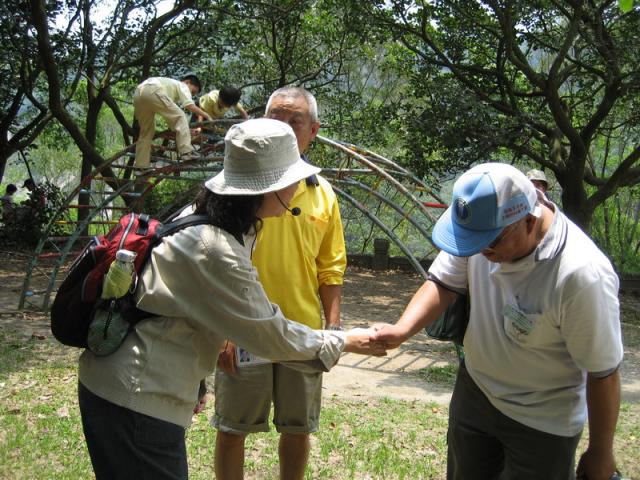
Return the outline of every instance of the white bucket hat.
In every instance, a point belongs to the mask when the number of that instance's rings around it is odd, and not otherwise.
[[[545,174],[543,171],[536,169],[532,169],[528,171],[526,175],[529,180],[534,180],[541,181],[548,185],[548,183],[549,183]]]
[[[249,120],[231,127],[225,137],[225,152],[223,170],[205,183],[205,187],[215,193],[223,195],[256,195],[279,190],[319,172],[319,168],[312,166],[301,159],[295,135],[290,126],[278,120],[261,118]]]

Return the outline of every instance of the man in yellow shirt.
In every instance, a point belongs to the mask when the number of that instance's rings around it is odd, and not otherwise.
[[[247,113],[239,102],[241,95],[241,90],[237,88],[228,86],[218,90],[214,90],[200,97],[199,102],[199,106],[213,119],[218,119],[223,118],[227,111],[233,107],[240,115],[244,120],[249,118]],[[199,116],[197,121],[203,121],[203,117]]]
[[[340,309],[341,289],[346,263],[346,252],[339,208],[336,196],[328,182],[317,174],[300,182],[286,214],[264,220],[264,228],[259,232],[253,257],[260,279],[271,302],[280,305],[286,317],[317,329],[322,328],[321,307],[324,312],[326,329],[340,329]],[[216,374],[215,415],[211,422],[218,430],[215,455],[216,477],[222,479],[243,478],[244,444],[247,433],[269,430],[269,413],[272,400],[274,405],[274,423],[279,435],[280,479],[303,479],[310,449],[309,434],[318,429],[322,381],[321,373],[306,373],[278,363],[273,364],[246,354],[230,343],[220,354]],[[296,135],[300,152],[305,152],[320,128],[315,97],[300,87],[284,87],[274,92],[267,103],[266,117],[289,123]],[[240,353],[242,362],[235,360]],[[288,252],[285,256],[277,252]]]
[[[160,77],[153,77],[149,78],[136,87],[133,100],[134,108],[134,117],[139,121],[140,131],[136,144],[135,161],[134,166],[139,169],[148,168],[150,163],[152,141],[155,134],[155,115],[158,114],[164,118],[168,126],[176,135],[176,146],[181,160],[190,160],[195,158],[192,154],[194,149],[191,143],[191,137],[187,118],[182,108],[186,109],[205,118],[210,119],[210,115],[195,105],[192,96],[201,90],[201,83],[196,75],[187,75],[179,81],[170,78]]]

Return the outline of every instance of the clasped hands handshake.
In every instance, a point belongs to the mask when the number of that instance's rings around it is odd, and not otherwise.
[[[396,325],[384,324],[376,324],[368,328],[354,328],[345,332],[346,338],[345,352],[376,356],[385,356],[388,349],[396,348],[409,336],[404,336],[400,329]],[[232,342],[226,341],[221,350],[218,359],[218,366],[228,373],[235,373],[236,369],[235,346]]]
[[[388,349],[397,348],[407,337],[396,325],[384,324],[376,324],[368,328],[356,328],[346,331],[346,341],[345,352],[377,356],[385,356]]]

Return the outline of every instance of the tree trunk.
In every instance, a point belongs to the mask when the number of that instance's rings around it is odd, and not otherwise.
[[[562,207],[565,214],[585,232],[588,234],[589,232],[594,211],[594,207],[589,200],[583,182],[579,181],[575,181],[575,174],[566,170],[563,174],[556,176],[562,188]]]
[[[94,150],[96,144],[99,113],[103,103],[102,96],[99,92],[98,96],[93,98],[89,94],[88,105],[88,109],[86,118],[85,135],[86,140]],[[85,178],[90,174],[93,169],[93,164],[89,155],[83,154],[80,176],[81,180]],[[91,195],[88,193],[80,193],[78,196],[78,202],[80,206],[89,206]],[[90,213],[89,208],[78,208],[78,220],[81,221],[87,218]],[[82,234],[86,235],[88,231],[83,231]]]
[[[4,149],[0,149],[0,183],[2,182],[6,166],[7,163],[9,158],[15,153],[15,150],[12,150],[8,148],[2,148]]]

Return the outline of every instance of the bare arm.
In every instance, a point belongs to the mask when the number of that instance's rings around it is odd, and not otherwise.
[[[342,285],[328,285],[324,284],[319,287],[319,294],[323,307],[325,318],[325,328],[328,329],[332,326],[338,327],[341,325],[340,314],[340,306]]]
[[[242,118],[246,120],[249,119],[249,115],[248,114],[241,105],[237,104],[236,105],[235,107],[237,111],[241,116]]]
[[[384,325],[376,327],[377,333],[372,339],[386,342],[388,348],[395,348],[425,327],[429,325],[433,322],[445,311],[448,306],[454,302],[458,294],[445,288],[428,279],[414,295],[399,320],[393,325]]]
[[[201,118],[203,118],[207,120],[211,120],[211,118],[209,114],[194,104],[189,104],[191,105],[186,105],[184,108],[188,110],[197,115],[198,115],[198,121],[202,121]]]
[[[605,378],[598,378],[588,374],[587,379],[586,393],[587,399],[589,426],[589,441],[587,449],[580,458],[577,469],[578,478],[584,477],[592,480],[609,479],[615,471],[615,462],[613,452],[613,442],[620,404],[620,378],[619,371],[617,370]]]

